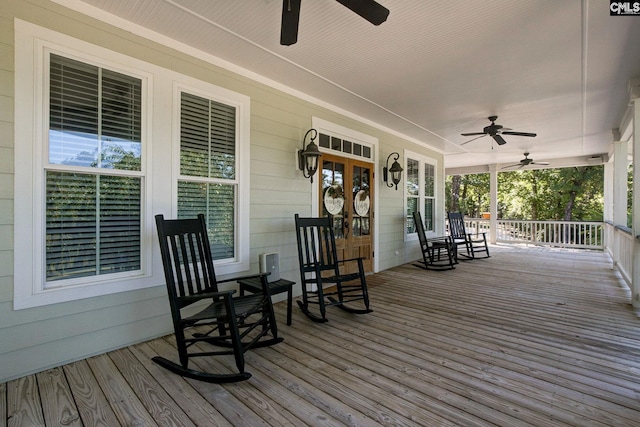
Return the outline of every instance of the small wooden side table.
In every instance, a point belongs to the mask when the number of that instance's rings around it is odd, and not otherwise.
[[[269,283],[269,290],[272,295],[287,292],[287,325],[291,325],[292,309],[292,298],[293,286],[295,282],[284,279],[280,279]],[[238,281],[240,293],[241,297],[247,291],[253,293],[258,293],[262,292],[262,286],[260,282],[260,278],[256,278],[242,279]]]

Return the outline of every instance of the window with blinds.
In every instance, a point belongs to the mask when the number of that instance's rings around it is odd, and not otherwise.
[[[50,53],[49,70],[50,83],[49,96],[48,162],[45,168],[46,232],[46,279],[49,286],[61,286],[59,280],[141,270],[141,203],[142,187],[141,162],[141,101],[142,83],[140,79]]]
[[[201,213],[205,215],[214,260],[232,259],[236,257],[237,188],[236,169],[237,158],[236,153],[237,132],[236,127],[236,107],[188,93],[182,92],[180,98],[180,176],[178,182],[178,218],[192,218]]]
[[[406,178],[405,191],[406,205],[406,235],[416,234],[415,225],[413,219],[413,213],[419,211],[423,218],[423,223],[426,231],[435,231],[435,166],[426,159],[418,155],[409,154],[406,159],[406,170],[405,174]]]
[[[419,178],[419,161],[407,157],[406,164],[406,184],[405,188],[406,200],[406,234],[416,233],[415,226],[413,219],[413,213],[419,210],[420,187]]]
[[[424,216],[423,221],[426,230],[430,231],[434,231],[434,222],[435,190],[435,168],[433,164],[424,163],[424,179],[423,183],[424,193],[424,204],[423,214]]]

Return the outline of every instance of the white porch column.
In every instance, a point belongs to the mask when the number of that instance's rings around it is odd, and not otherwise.
[[[603,215],[604,221],[608,221],[613,222],[614,215],[613,212],[614,209],[613,204],[613,191],[614,171],[614,161],[610,161],[604,164],[604,210]]]
[[[628,150],[628,142],[614,141],[613,182],[613,215],[611,219],[615,225],[627,226],[627,182],[628,164],[627,160]]]
[[[490,175],[490,227],[489,240],[491,244],[495,244],[497,240],[497,218],[498,214],[497,203],[498,181],[497,176],[497,164],[489,165]]]
[[[640,307],[640,238],[637,237],[640,235],[640,142],[640,97],[632,98],[633,110],[633,146],[632,150],[633,154],[633,164],[632,211],[632,217],[633,249],[632,253],[633,260],[631,278],[632,276],[632,303],[634,307]]]

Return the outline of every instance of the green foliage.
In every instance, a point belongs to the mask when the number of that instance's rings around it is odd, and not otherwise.
[[[558,169],[524,170],[498,173],[498,217],[507,219],[599,221],[603,220],[603,196],[604,170],[603,166],[586,166]],[[446,177],[446,209],[450,211],[461,211],[468,216],[479,217],[482,212],[489,212],[489,173]]]
[[[468,216],[479,217],[483,212],[489,212],[490,196],[490,190],[489,173],[482,174],[471,174],[459,176],[448,176],[445,184],[446,198],[446,211],[459,211]]]

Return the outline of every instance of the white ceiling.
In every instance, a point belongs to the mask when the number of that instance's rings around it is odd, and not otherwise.
[[[302,0],[298,43],[291,46],[279,45],[282,0],[82,0],[57,0],[61,3],[86,3],[338,107],[444,152],[446,168],[493,164],[511,164],[520,160],[527,150],[535,160],[562,163],[561,158],[608,153],[613,129],[618,127],[629,101],[628,84],[631,78],[640,77],[640,16],[609,16],[608,0],[377,0],[391,11],[388,20],[379,26],[372,25],[334,0]],[[500,116],[496,123],[517,131],[538,133],[538,137],[504,136],[508,144],[498,147],[488,136],[461,146],[469,138],[459,134],[481,131],[490,115]]]

